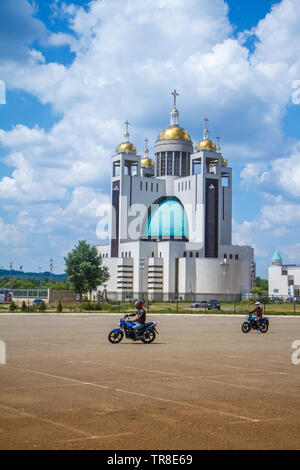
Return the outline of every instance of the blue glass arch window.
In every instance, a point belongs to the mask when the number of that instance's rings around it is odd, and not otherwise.
[[[159,239],[168,240],[172,239],[181,240],[188,240],[188,222],[186,214],[182,205],[177,198],[160,198],[149,210],[147,219],[144,225],[143,235],[142,238],[151,239]]]

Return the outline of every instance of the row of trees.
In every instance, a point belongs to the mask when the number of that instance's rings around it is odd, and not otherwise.
[[[30,305],[23,301],[20,307],[14,302],[11,302],[9,306],[9,311],[14,312],[18,310],[18,309],[22,312],[37,312],[37,311],[41,312],[45,312],[47,308],[45,302],[43,301],[37,306]],[[63,307],[61,301],[59,301],[56,311],[60,313],[63,311]]]
[[[6,276],[0,276],[0,288],[25,289],[47,289],[51,287],[54,290],[70,290],[74,289],[73,284],[68,279],[59,281],[51,282],[47,276],[41,279],[28,277],[21,278]]]
[[[102,259],[97,250],[96,246],[88,244],[85,240],[81,240],[65,258],[66,267],[66,271],[68,278],[64,280],[53,282],[47,276],[42,279],[37,277],[27,278],[19,278],[7,276],[0,276],[0,288],[25,289],[46,289],[50,288],[54,290],[74,290],[81,296],[91,292],[104,282],[109,279],[108,267],[102,266]]]

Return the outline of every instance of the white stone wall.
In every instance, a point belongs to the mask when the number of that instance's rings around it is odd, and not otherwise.
[[[276,266],[274,265],[269,267],[268,271],[269,291],[269,296],[274,296],[285,297],[289,295],[293,296],[297,295],[300,288],[300,266]],[[290,293],[289,290],[288,280],[293,280],[293,284],[290,287]]]

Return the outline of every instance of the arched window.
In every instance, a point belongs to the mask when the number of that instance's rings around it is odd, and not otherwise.
[[[153,205],[153,210],[148,212],[148,216],[144,228],[142,238],[155,239],[169,240],[168,239],[188,240],[188,221],[183,207],[179,200],[173,197],[174,198],[162,198]]]

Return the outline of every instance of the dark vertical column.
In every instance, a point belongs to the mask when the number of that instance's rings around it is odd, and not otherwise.
[[[167,152],[167,170],[166,174],[168,175],[172,175],[173,173],[173,152]]]
[[[160,157],[160,153],[156,153],[156,176],[160,176],[160,161],[161,161]]]
[[[187,154],[186,152],[182,152],[181,157],[181,176],[183,176],[183,177],[187,175]]]
[[[175,293],[178,293],[178,266],[179,260],[177,257],[175,260]]]
[[[119,237],[119,215],[120,193],[120,181],[115,181],[113,182],[112,191],[112,228],[111,251],[111,257],[118,257]]]
[[[223,207],[222,210],[223,208],[222,213],[222,217],[224,221],[225,217],[225,190],[224,186],[223,186],[222,203]]]
[[[205,217],[205,257],[212,258],[218,258],[218,181],[210,179],[206,179],[206,194]]]
[[[130,207],[132,204],[132,175],[130,175]]]
[[[188,153],[187,154],[187,176],[190,176],[191,173],[190,162],[191,164],[190,159],[191,161],[190,155],[192,154]]]
[[[160,174],[161,176],[165,176],[166,174],[166,152],[161,152],[161,169]]]

